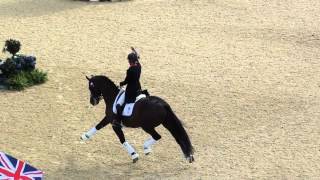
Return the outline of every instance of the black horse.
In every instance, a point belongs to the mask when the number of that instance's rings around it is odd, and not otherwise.
[[[144,152],[147,156],[151,151],[151,146],[157,142],[161,137],[154,128],[162,124],[167,129],[168,129],[180,146],[186,159],[191,163],[194,161],[193,154],[193,148],[188,135],[181,122],[174,113],[168,103],[156,96],[148,96],[136,102],[131,117],[124,120],[122,122],[125,127],[136,128],[141,127],[146,132],[153,136],[144,142]],[[96,132],[112,122],[115,117],[115,115],[112,110],[114,101],[120,90],[110,79],[104,76],[94,76],[90,78],[86,77],[89,82],[89,88],[91,95],[90,102],[93,106],[97,105],[102,98],[104,99],[106,106],[105,116],[100,123],[81,136],[81,140],[86,140],[93,136]],[[128,152],[135,163],[138,159],[138,155],[130,144],[126,141],[121,127],[117,126],[113,126],[113,130],[117,135],[121,143]]]

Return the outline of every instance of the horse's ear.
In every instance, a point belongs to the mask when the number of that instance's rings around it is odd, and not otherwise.
[[[87,76],[86,77],[86,78],[89,82],[91,79]]]

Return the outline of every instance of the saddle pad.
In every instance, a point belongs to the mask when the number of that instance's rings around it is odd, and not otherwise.
[[[131,116],[134,106],[135,103],[129,103],[127,104],[126,104],[123,110],[122,115],[123,116],[127,116],[125,117],[130,116]]]
[[[140,94],[140,95],[136,97],[135,103],[129,103],[125,105],[124,110],[123,108],[122,116],[126,116],[127,117],[131,116],[134,108],[134,106],[136,102],[143,98],[146,98],[146,95],[144,94]],[[124,103],[125,93],[122,92],[124,91],[120,92],[119,91],[118,97],[117,95],[116,100],[113,105],[113,113],[117,114],[117,112],[116,105],[118,104],[122,105]]]

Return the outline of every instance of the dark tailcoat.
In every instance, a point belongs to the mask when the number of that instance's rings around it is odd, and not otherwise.
[[[120,83],[121,87],[123,85],[127,85],[126,89],[125,98],[125,103],[131,103],[135,102],[135,100],[138,94],[141,90],[141,87],[139,79],[140,79],[141,71],[141,67],[140,63],[136,63],[135,65],[130,66],[128,70],[127,71],[126,77],[124,81]]]

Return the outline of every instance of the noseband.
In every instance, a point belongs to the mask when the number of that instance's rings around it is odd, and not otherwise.
[[[92,96],[91,94],[91,98],[92,97],[95,99],[100,101],[103,97],[101,93],[99,96]]]

